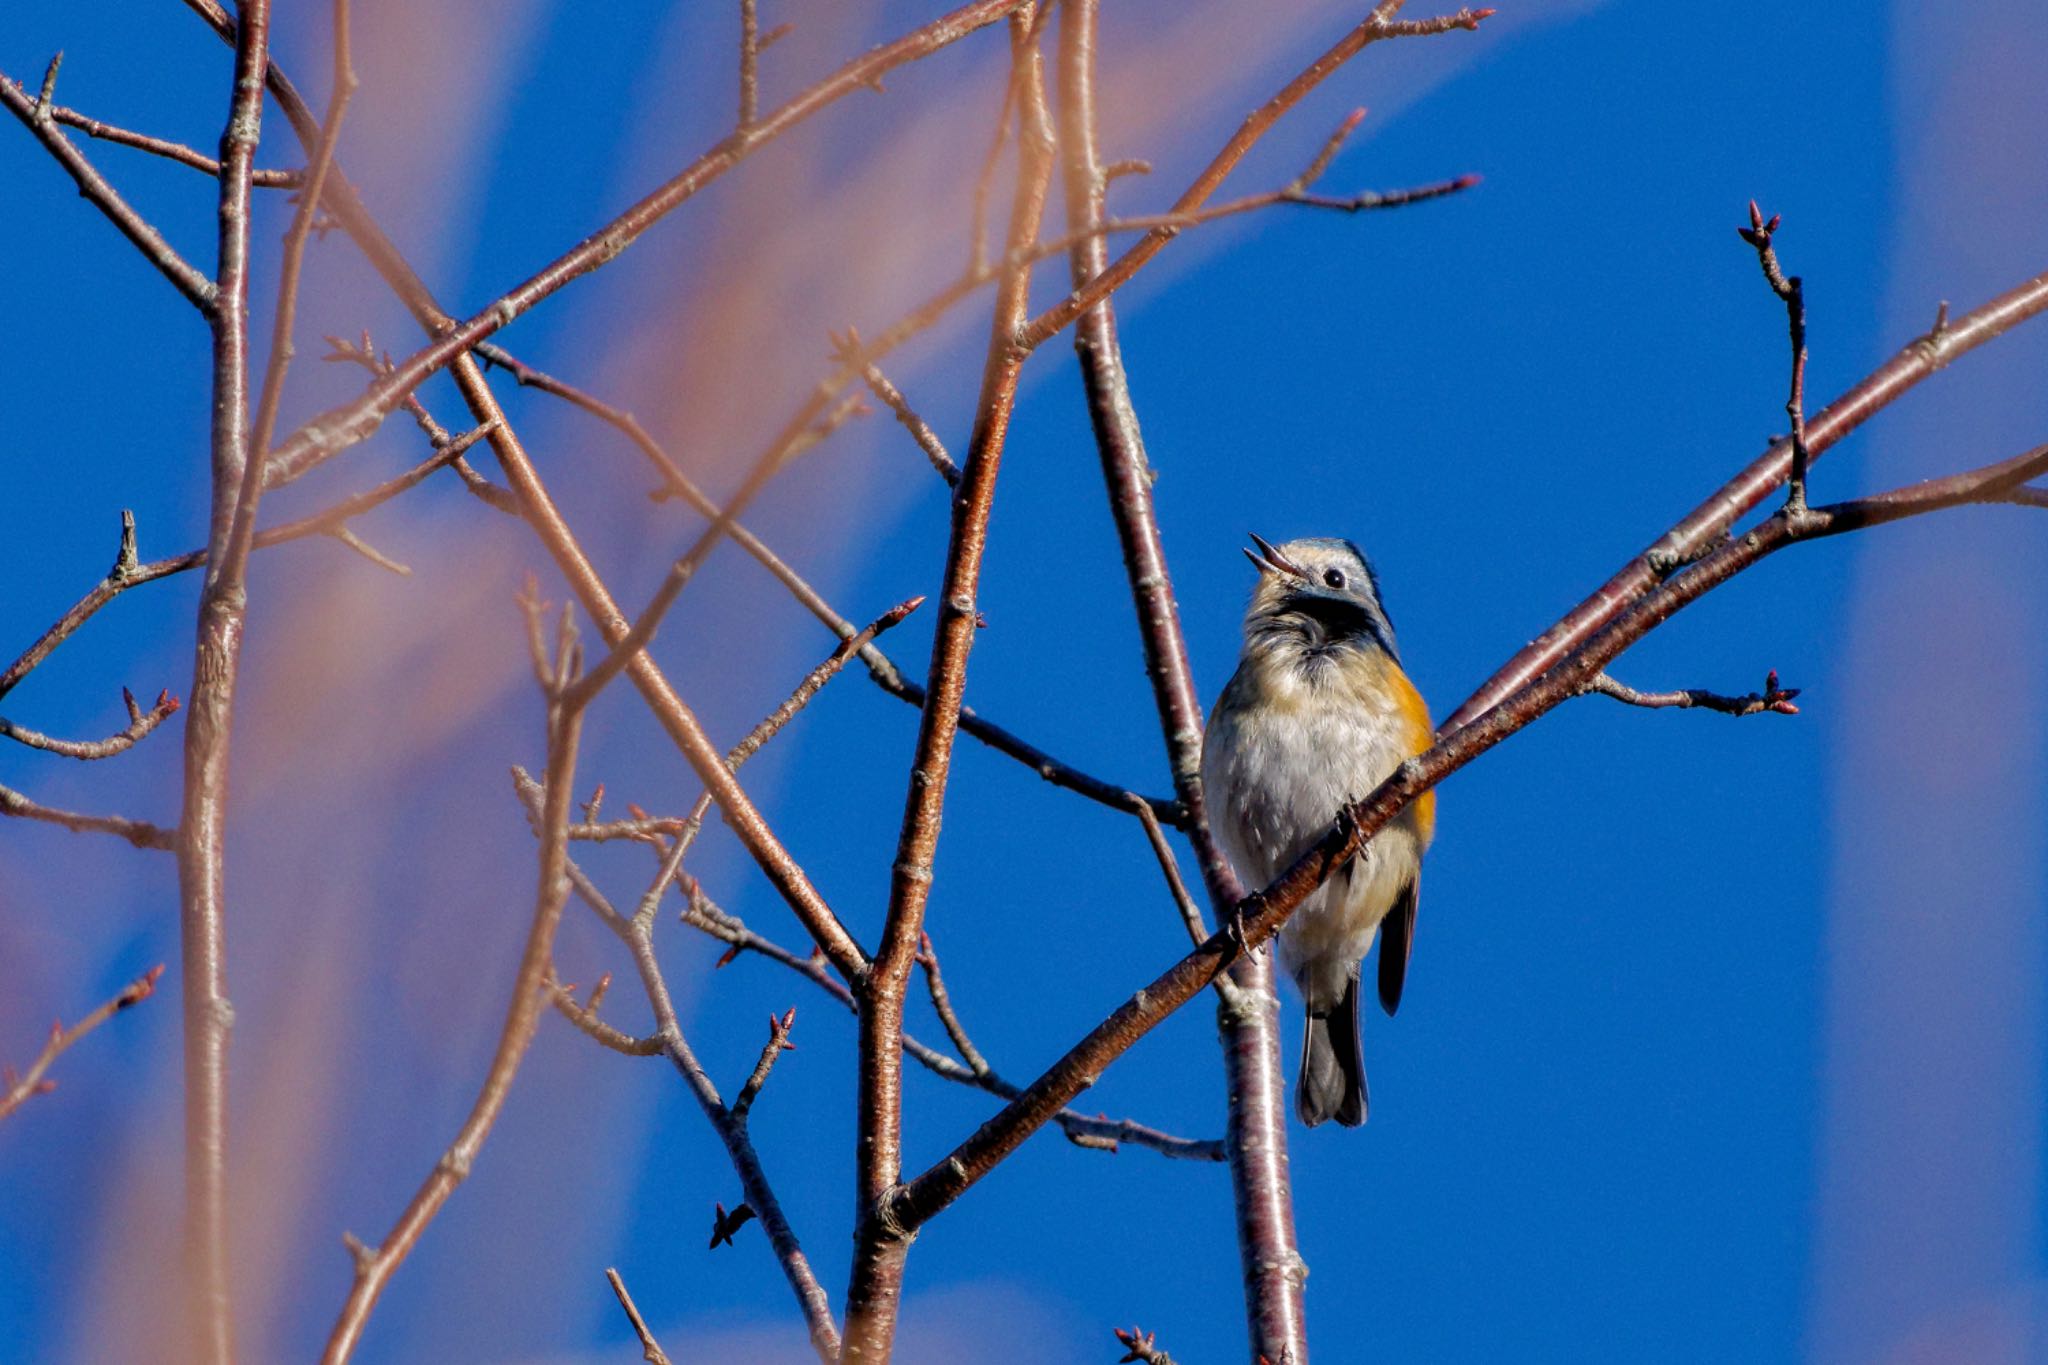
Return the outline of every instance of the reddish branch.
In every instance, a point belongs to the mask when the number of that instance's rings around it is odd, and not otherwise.
[[[111,999],[105,1002],[67,1029],[58,1021],[53,1022],[45,1044],[26,1072],[17,1074],[11,1067],[0,1069],[0,1120],[5,1120],[29,1098],[53,1091],[58,1083],[46,1077],[51,1065],[69,1048],[115,1015],[150,997],[165,968],[160,964],[130,983]]]
[[[1789,438],[1776,444],[1610,577],[1608,581],[1508,661],[1451,715],[1442,728],[1446,734],[1482,715],[1575,650],[1656,587],[1662,577],[1713,547],[1739,518],[1756,507],[1787,479],[1795,452]],[[2039,274],[1953,322],[1944,310],[1933,331],[1912,341],[1804,424],[1809,460],[1820,456],[1872,416],[1938,370],[2048,308],[2048,273]]]
[[[40,97],[31,99],[17,82],[0,74],[0,102],[42,143],[77,185],[80,195],[96,206],[154,267],[203,314],[212,314],[217,284],[185,261],[170,243],[125,200],[60,130],[51,97],[62,56],[60,52],[48,68]]]
[[[721,967],[743,952],[752,952],[794,971],[837,1000],[850,1014],[859,1012],[853,994],[814,958],[801,957],[749,929],[744,922],[717,906],[693,882],[689,886],[690,904],[682,916],[683,922],[729,945]],[[1146,1148],[1166,1157],[1202,1161],[1221,1161],[1224,1155],[1221,1142],[1180,1137],[1128,1119],[1111,1119],[1102,1114],[1086,1115],[1070,1108],[1062,1110],[1053,1120],[1072,1143],[1088,1149],[1114,1151],[1124,1143]],[[983,1058],[981,1071],[926,1044],[905,1031],[903,1052],[945,1080],[978,1088],[1005,1099],[1016,1099],[1022,1089],[1007,1080]]]
[[[892,1347],[909,1240],[887,1215],[887,1202],[901,1175],[903,1004],[922,935],[969,656],[979,626],[976,596],[995,488],[1027,351],[1019,333],[1029,316],[1030,265],[1012,266],[998,286],[976,414],[953,512],[926,691],[891,878],[889,906],[878,949],[861,997],[855,1194],[860,1215],[847,1301],[845,1361],[885,1361]],[[1013,251],[1036,241],[1053,172],[1053,137],[1041,55],[1033,26],[1039,11],[1029,6],[1011,18],[1012,80],[1017,93],[1017,177],[1007,241]]]

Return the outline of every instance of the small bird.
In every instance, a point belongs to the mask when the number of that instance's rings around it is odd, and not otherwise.
[[[1276,547],[1254,534],[1257,551],[1245,550],[1259,574],[1244,621],[1244,644],[1238,668],[1211,711],[1205,733],[1202,772],[1210,827],[1248,889],[1269,884],[1327,831],[1345,805],[1367,794],[1406,760],[1430,747],[1434,733],[1425,703],[1402,669],[1393,626],[1381,602],[1375,571],[1355,543],[1341,538],[1302,538]],[[1378,998],[1390,1017],[1399,1005],[1413,940],[1421,860],[1434,832],[1434,792],[1424,792],[1301,904],[1279,933],[1280,958],[1305,998],[1306,1031],[1295,1097],[1296,1114],[1310,1127],[1332,1118],[1349,1127],[1366,1121],[1367,1094],[1360,1039],[1359,977],[1363,960],[1384,925],[1378,963]]]

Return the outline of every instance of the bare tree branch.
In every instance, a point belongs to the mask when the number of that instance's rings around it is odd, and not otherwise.
[[[179,700],[162,691],[149,711],[143,711],[129,690],[123,687],[122,694],[131,723],[121,731],[103,740],[91,741],[71,741],[56,739],[18,725],[0,716],[0,737],[12,739],[29,747],[82,760],[98,760],[124,752],[150,733],[180,707]]]
[[[580,664],[580,652],[565,629],[558,664],[549,680],[548,757],[539,827],[540,846],[535,907],[514,980],[504,1024],[478,1096],[456,1136],[381,1243],[373,1248],[346,1237],[356,1260],[351,1290],[323,1348],[322,1365],[340,1365],[352,1357],[379,1297],[439,1211],[467,1176],[505,1105],[551,989],[554,940],[569,889],[567,844],[576,764],[583,712],[565,700]]]
[[[1801,690],[1780,688],[1777,672],[1773,670],[1768,674],[1763,692],[1732,696],[1696,689],[1646,693],[1621,683],[1603,672],[1589,681],[1582,691],[1606,696],[1630,705],[1648,708],[1702,708],[1738,717],[1766,713],[1799,714],[1794,700]]]
[[[31,101],[18,82],[0,73],[0,101],[49,151],[78,187],[81,196],[92,202],[159,272],[203,314],[213,313],[216,284],[185,261],[173,246],[125,200],[60,130],[49,97],[62,56],[60,52],[51,62],[41,97]]]
[[[847,1299],[844,1361],[886,1361],[892,1348],[909,1240],[887,1215],[886,1203],[901,1175],[903,1001],[922,935],[968,660],[979,624],[975,602],[995,489],[1027,348],[1017,343],[1029,310],[1030,265],[1013,266],[999,283],[973,430],[953,509],[932,657],[882,934],[861,1001],[856,1189],[861,1214]],[[1033,3],[1011,15],[1012,80],[1016,90],[1018,167],[1008,237],[1012,252],[1037,238],[1053,173],[1053,136]]]
[[[1782,219],[1775,214],[1766,222],[1754,199],[1748,203],[1750,226],[1737,232],[1755,250],[1767,284],[1786,306],[1791,356],[1789,395],[1785,408],[1790,424],[1791,459],[1787,479],[1787,503],[1796,509],[1805,507],[1807,472],[1810,461],[1805,410],[1804,385],[1807,356],[1806,316],[1802,280],[1796,276],[1787,277],[1778,263],[1773,237]]]
[[[220,162],[189,146],[113,125],[60,105],[51,105],[48,115],[58,123],[78,129],[93,138],[139,150],[189,167],[209,176],[219,176]],[[293,189],[304,183],[304,173],[293,170],[272,170],[259,168],[252,171],[251,182],[255,187]]]
[[[1575,695],[1614,658],[1685,606],[1784,547],[1972,503],[1994,502],[2048,471],[2048,445],[1998,463],[1829,507],[1781,510],[1742,537],[1727,541],[1683,572],[1665,580],[1571,654],[1470,724],[1444,732],[1430,750],[1404,764],[1379,787],[1341,813],[1327,833],[1269,885],[1245,898],[1241,906],[1246,944],[1254,947],[1270,938],[1298,905],[1416,796]],[[1027,1088],[1023,1095],[926,1171],[896,1189],[890,1200],[893,1221],[910,1235],[977,1182],[1135,1042],[1202,989],[1240,953],[1230,935],[1221,932],[1132,996]]]
[[[185,771],[178,847],[185,1090],[185,1178],[186,1330],[195,1359],[227,1365],[235,1358],[228,1214],[228,1051],[233,1014],[226,983],[226,854],[230,737],[247,605],[246,569],[263,482],[262,451],[250,447],[248,327],[252,174],[263,109],[262,75],[268,60],[270,0],[246,0],[241,17],[218,179],[218,256],[211,298],[212,360],[208,558],[198,609],[190,706],[184,730]]]
[[[1653,590],[1664,575],[1710,551],[1739,518],[1757,506],[1788,477],[1794,451],[1789,438],[1776,443],[1609,578],[1603,585],[1520,651],[1457,708],[1443,726],[1443,734],[1467,725],[1562,659]],[[1952,323],[1944,308],[1933,330],[1913,341],[1830,403],[1806,424],[1807,459],[1816,459],[1868,419],[1942,367],[2048,309],[2048,271],[2014,287]]]
[[[642,1345],[645,1365],[670,1365],[670,1361],[647,1326],[616,1268],[607,1268],[606,1275],[612,1289]]]
[[[0,1071],[0,1121],[4,1121],[30,1097],[48,1093],[56,1088],[56,1082],[46,1078],[50,1067],[69,1048],[115,1015],[150,997],[165,968],[160,963],[130,983],[114,996],[67,1029],[58,1021],[53,1023],[45,1044],[26,1072],[17,1075],[11,1067]]]

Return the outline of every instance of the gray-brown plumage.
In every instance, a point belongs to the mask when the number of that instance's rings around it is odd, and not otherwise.
[[[1215,705],[1204,736],[1203,779],[1211,828],[1248,888],[1269,884],[1325,832],[1345,805],[1372,790],[1408,758],[1428,748],[1433,734],[1426,706],[1401,668],[1393,628],[1380,602],[1376,577],[1362,553],[1348,540],[1307,537],[1276,547],[1256,537],[1259,576],[1244,622],[1245,643],[1238,668]],[[1421,859],[1434,831],[1433,793],[1424,793],[1298,908],[1279,934],[1280,960],[1303,994],[1307,1019],[1296,1097],[1297,1114],[1311,1127],[1333,1117],[1349,1127],[1365,1122],[1367,1097],[1359,1028],[1359,968],[1384,924],[1377,984],[1381,1006],[1391,1015],[1400,1002],[1412,942]]]

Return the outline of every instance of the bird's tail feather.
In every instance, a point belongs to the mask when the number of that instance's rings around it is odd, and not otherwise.
[[[1296,1113],[1305,1125],[1313,1127],[1333,1117],[1344,1126],[1359,1126],[1366,1121],[1368,1102],[1361,1043],[1358,983],[1354,975],[1336,1009],[1320,1016],[1311,1008],[1307,1014],[1304,1041],[1295,1097]]]

